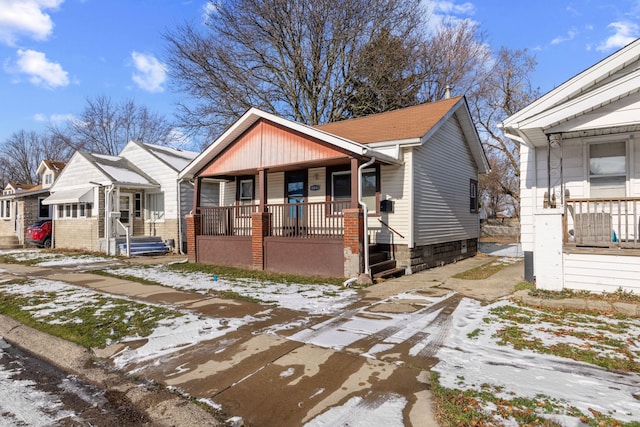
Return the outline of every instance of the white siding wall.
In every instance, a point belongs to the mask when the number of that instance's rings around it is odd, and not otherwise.
[[[377,243],[390,243],[408,245],[410,236],[409,222],[410,218],[410,177],[412,154],[409,148],[404,155],[405,162],[402,165],[382,166],[380,171],[381,191],[380,200],[392,200],[394,205],[392,213],[380,212],[380,219],[386,223],[392,228],[402,235],[404,239],[391,232],[379,223],[374,217],[369,220],[370,227],[380,229],[376,233],[375,238]]]
[[[284,184],[285,176],[284,172],[277,172],[268,174],[267,181],[267,196],[268,198],[267,203],[277,204],[281,204],[286,202],[284,194]]]
[[[456,118],[452,116],[424,146],[414,148],[414,186],[415,190],[414,207],[414,231],[415,241],[418,246],[479,237],[479,216],[475,213],[470,213],[470,179],[478,179],[477,168]]]
[[[324,202],[326,199],[325,195],[330,193],[330,188],[326,188],[326,168],[322,167],[320,168],[313,168],[309,169],[308,174],[308,186],[307,190],[308,198],[308,202]],[[315,191],[311,191],[311,186],[318,185],[320,190]]]
[[[177,191],[177,172],[153,155],[136,144],[128,144],[120,154],[123,157],[127,159],[148,175],[159,183],[161,187],[160,189],[164,194],[165,208],[165,220],[172,220],[177,219],[179,215]],[[154,190],[148,191],[153,192]]]
[[[564,269],[565,281],[564,286],[571,289],[603,292],[614,292],[620,288],[626,291],[640,292],[640,282],[638,278],[640,274],[640,257],[634,256],[603,255],[585,254],[572,254],[564,253]]]

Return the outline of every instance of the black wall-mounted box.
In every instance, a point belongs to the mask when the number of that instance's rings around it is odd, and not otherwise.
[[[393,201],[391,200],[381,200],[380,203],[380,211],[383,212],[393,212]]]

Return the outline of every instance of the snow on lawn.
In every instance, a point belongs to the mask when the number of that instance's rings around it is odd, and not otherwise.
[[[451,389],[483,391],[486,385],[498,388],[497,396],[510,400],[515,396],[533,399],[545,396],[565,403],[565,408],[576,407],[584,414],[591,415],[590,409],[610,415],[617,420],[627,422],[640,420],[640,401],[634,398],[634,393],[640,392],[640,376],[632,373],[614,372],[593,365],[551,355],[537,353],[529,350],[515,350],[511,345],[499,345],[495,334],[510,324],[491,315],[490,309],[513,303],[505,301],[482,307],[479,301],[463,299],[453,315],[453,325],[452,332],[436,355],[440,361],[434,368],[440,375],[441,386]],[[563,334],[556,334],[545,325],[534,322],[530,325],[517,324],[550,347],[553,343],[566,342]],[[628,330],[626,334],[631,351],[635,351],[638,358],[638,342],[640,338],[640,321],[636,319],[627,319]],[[561,416],[555,419],[563,425],[580,425],[579,420],[568,416]],[[595,323],[589,328],[586,324],[582,326],[583,331],[596,335],[602,333],[601,325]],[[487,323],[484,318],[492,320]]]
[[[317,285],[313,284],[304,284],[263,282],[247,279],[235,279],[229,280],[219,277],[214,280],[213,276],[204,273],[178,272],[173,271],[161,265],[144,267],[140,266],[110,269],[109,273],[119,275],[136,277],[153,281],[163,285],[179,289],[196,291],[202,293],[232,291],[244,297],[250,297],[267,304],[274,304],[279,307],[306,312],[313,314],[329,314],[341,311],[353,302],[357,294],[355,290],[328,284]]]
[[[25,250],[16,250],[0,251],[0,254],[12,257],[14,259],[19,262],[32,261],[40,261],[35,264],[42,267],[47,266],[61,266],[61,267],[70,265],[91,264],[110,262],[112,262],[117,259],[112,258],[82,254],[70,255],[45,251],[38,249],[29,249]]]
[[[239,318],[218,318],[202,317],[183,310],[173,310],[176,314],[157,321],[151,335],[145,337],[135,336],[126,337],[117,341],[125,344],[130,341],[146,340],[144,344],[135,348],[126,347],[114,357],[115,365],[122,368],[134,363],[144,362],[185,349],[204,341],[218,338],[257,319],[250,316]],[[46,301],[32,306],[23,306],[22,309],[29,312],[32,317],[58,323],[82,323],[83,318],[74,314],[81,308],[85,313],[89,307],[95,310],[93,316],[97,316],[113,303],[121,304],[129,302],[131,306],[128,315],[130,319],[133,310],[144,311],[153,305],[123,298],[116,298],[109,294],[105,294],[57,281],[38,279],[24,283],[4,285],[0,285],[0,292],[25,297],[37,297]],[[56,320],[52,321],[47,319],[51,315],[56,316]]]
[[[0,363],[0,426],[34,426],[34,427],[55,425],[57,421],[72,416],[72,412],[62,410],[63,404],[57,397],[35,388],[36,383],[29,380],[20,380],[13,378],[20,373],[18,364],[15,369],[7,369]],[[0,358],[2,358],[4,350],[10,346],[0,337]]]

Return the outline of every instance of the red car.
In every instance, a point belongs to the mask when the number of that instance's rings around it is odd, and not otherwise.
[[[52,220],[41,220],[32,225],[28,227],[26,231],[26,235],[25,239],[27,243],[40,247],[47,248],[51,248],[51,242]]]

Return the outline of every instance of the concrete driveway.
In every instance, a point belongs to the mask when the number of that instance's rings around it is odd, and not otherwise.
[[[514,285],[522,280],[522,263],[513,264],[486,280],[473,281],[454,279],[452,275],[488,262],[489,258],[481,255],[457,263],[386,281],[363,290],[358,302],[335,316],[310,316],[306,313],[274,308],[248,302],[217,298],[160,286],[143,285],[136,282],[75,271],[10,264],[0,265],[5,270],[4,277],[27,276],[45,277],[143,301],[190,310],[203,316],[232,315],[255,316],[255,321],[217,339],[204,342],[162,359],[127,367],[127,371],[181,391],[192,397],[214,402],[227,414],[240,416],[247,425],[272,426],[313,424],[314,420],[329,409],[350,404],[351,417],[375,408],[399,408],[403,425],[436,426],[429,387],[429,370],[437,361],[434,355],[451,325],[449,318],[463,295],[488,302],[512,293]],[[93,349],[98,357],[109,360],[124,348],[125,344],[116,344],[103,349]],[[328,335],[344,334],[344,345],[334,348],[322,346],[322,338]],[[436,305],[429,305],[409,295],[442,298]],[[389,320],[391,326],[376,330],[374,325]],[[10,341],[12,332],[0,329],[0,334]],[[29,349],[29,339],[21,339],[19,344]],[[411,333],[411,339],[397,340],[399,336]],[[64,367],[65,360],[51,360]],[[54,354],[51,359],[65,358],[60,354]],[[260,317],[268,309],[270,315]]]

